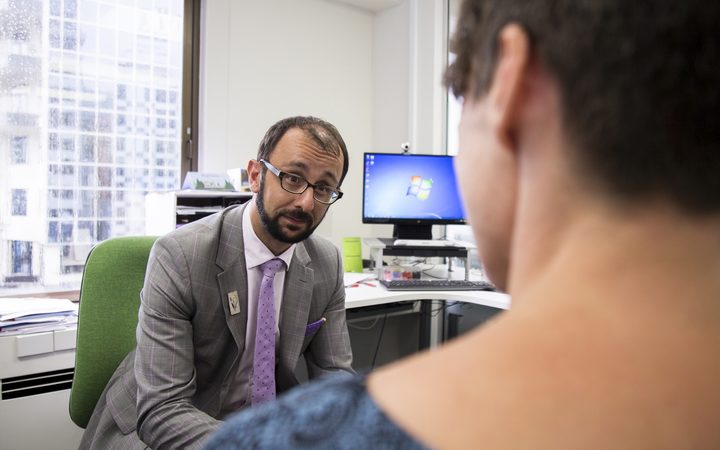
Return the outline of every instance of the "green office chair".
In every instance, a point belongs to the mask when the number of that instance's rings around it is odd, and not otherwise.
[[[87,259],[81,283],[76,349],[75,370],[70,396],[69,408],[72,421],[82,428],[86,427],[99,398],[108,381],[122,360],[136,345],[135,331],[137,325],[141,291],[150,250],[157,237],[116,237],[102,242],[92,249]]]

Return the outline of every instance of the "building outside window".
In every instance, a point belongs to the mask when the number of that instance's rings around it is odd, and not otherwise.
[[[12,255],[13,255],[12,264],[12,275],[16,277],[21,276],[27,276],[31,275],[32,257],[32,242],[16,241],[11,241]]]
[[[11,295],[19,289],[78,289],[85,260],[93,244],[110,237],[144,233],[144,198],[148,189],[171,190],[179,188],[181,173],[181,141],[183,30],[184,0],[11,0],[0,3],[0,171],[0,197],[11,201],[0,202],[0,295]],[[18,283],[17,273],[28,275]]]
[[[27,161],[27,136],[12,136],[10,146],[11,164],[25,164]]]
[[[12,202],[11,213],[14,216],[27,216],[27,191],[23,189],[12,189],[11,192],[12,197],[11,202]]]

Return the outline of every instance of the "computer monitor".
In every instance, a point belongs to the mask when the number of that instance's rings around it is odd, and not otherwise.
[[[440,155],[365,153],[364,158],[362,223],[394,224],[393,238],[398,239],[432,239],[432,224],[465,224],[466,220],[457,185],[452,156]]]

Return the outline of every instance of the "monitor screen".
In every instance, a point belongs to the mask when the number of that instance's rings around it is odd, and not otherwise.
[[[465,216],[457,185],[452,156],[442,155],[364,153],[363,199],[363,223],[377,223],[394,224],[396,228],[395,237],[403,238],[430,239],[430,232],[432,224],[465,224]],[[416,236],[407,236],[414,230],[421,234]]]

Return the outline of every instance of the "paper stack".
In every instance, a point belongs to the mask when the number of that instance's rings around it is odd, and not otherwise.
[[[78,304],[67,299],[29,298],[0,298],[0,336],[22,334],[58,330],[76,326],[78,314]]]

